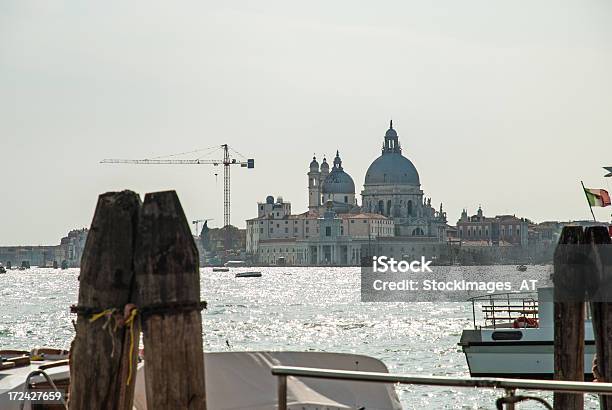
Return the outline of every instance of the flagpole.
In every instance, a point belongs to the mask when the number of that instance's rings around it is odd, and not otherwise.
[[[592,207],[589,200],[588,196],[586,193],[586,189],[582,180],[581,183],[583,190],[584,195],[585,193],[585,197],[587,200],[587,202],[589,205],[590,210],[594,220],[594,222],[597,222],[596,218],[592,209]]]

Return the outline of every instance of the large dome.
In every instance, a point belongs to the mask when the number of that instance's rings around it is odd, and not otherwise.
[[[365,181],[365,185],[374,184],[400,184],[420,185],[419,175],[415,167],[411,161],[400,153],[384,153],[372,163],[366,172]]]
[[[342,162],[339,155],[338,151],[334,160],[334,165],[329,175],[327,176],[322,185],[322,194],[355,194],[355,185],[352,177],[343,170],[342,166]]]
[[[412,162],[401,154],[402,151],[397,133],[393,128],[393,124],[391,120],[389,129],[385,133],[384,143],[381,156],[374,161],[367,170],[365,180],[365,185],[377,185],[381,184],[398,185],[420,185],[420,181],[418,173]]]

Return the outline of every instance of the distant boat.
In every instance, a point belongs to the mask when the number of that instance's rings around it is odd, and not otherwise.
[[[252,277],[260,277],[262,276],[261,272],[251,271],[249,272],[242,272],[236,273],[235,277],[237,278]]]
[[[0,274],[5,274],[7,272],[4,266],[0,265]]]
[[[245,266],[245,262],[240,260],[230,260],[225,263],[224,266],[229,268],[230,267],[243,267]]]
[[[212,270],[214,272],[228,272],[230,269],[227,267],[213,267]]]
[[[525,272],[527,270],[527,266],[525,265],[518,265],[516,268],[517,270],[521,272]]]

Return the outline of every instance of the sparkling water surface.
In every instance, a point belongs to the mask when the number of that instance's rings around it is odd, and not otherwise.
[[[360,303],[360,268],[259,268],[262,278],[234,278],[234,272],[214,272],[209,268],[201,269],[202,298],[208,302],[208,309],[203,312],[205,351],[276,350],[343,352],[369,355],[382,360],[392,372],[420,375],[470,376],[465,358],[457,344],[463,329],[473,327],[471,303]],[[68,348],[74,335],[72,320],[77,319],[69,311],[69,306],[77,302],[78,284],[78,269],[61,270],[35,268],[25,271],[12,270],[0,276],[0,348],[29,349],[40,346]],[[397,385],[396,390],[405,409],[495,409],[495,399],[503,393],[490,390]],[[507,270],[515,267],[494,266],[490,267],[465,267],[461,269],[488,269]],[[598,409],[595,398],[586,396],[587,408]],[[539,409],[544,407],[537,404],[524,404],[519,409]]]

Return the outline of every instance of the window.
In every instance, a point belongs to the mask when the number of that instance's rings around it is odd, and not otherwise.
[[[352,220],[351,219],[351,223],[354,223],[356,221]]]
[[[348,203],[348,196],[344,196],[344,202],[347,203]]]
[[[270,228],[269,232],[272,233],[273,233],[273,228]]]
[[[260,233],[263,234],[264,229],[262,228],[260,228]]]
[[[285,228],[285,233],[288,233],[288,228]]]
[[[329,227],[326,227],[326,236],[331,236],[331,227],[327,226]]]
[[[264,208],[264,207],[262,204],[260,207],[260,210],[263,210]]]
[[[309,229],[310,228],[306,227],[305,232],[308,233],[309,233]]]
[[[407,210],[408,216],[412,216],[413,209],[413,205],[411,200],[409,200],[407,204]]]
[[[296,226],[294,229],[294,233],[297,233],[298,232],[298,228]]]

